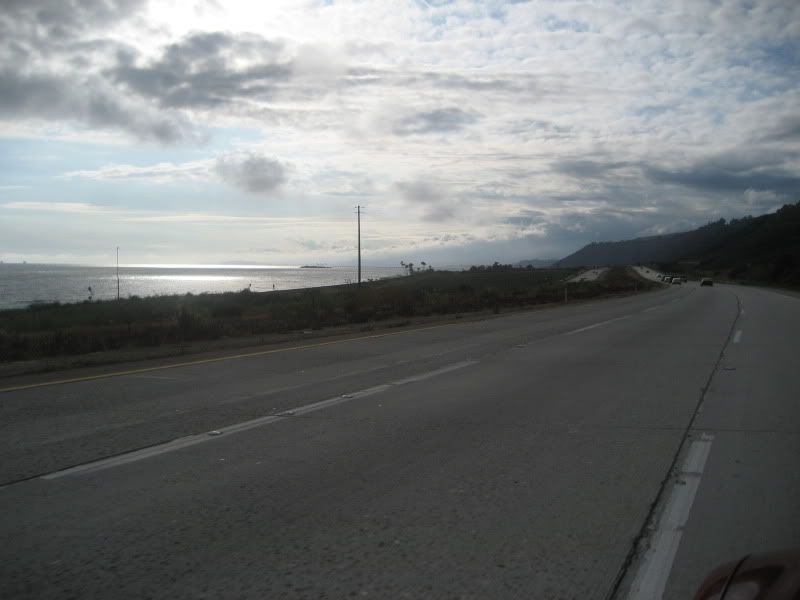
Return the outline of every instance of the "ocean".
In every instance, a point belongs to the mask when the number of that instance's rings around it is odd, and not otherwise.
[[[143,266],[119,266],[120,297],[211,293],[238,291],[249,287],[253,292],[317,287],[357,282],[357,267],[307,268],[278,266],[222,265],[147,265]],[[0,264],[0,309],[23,308],[35,303],[49,302],[74,303],[89,299],[100,300],[116,299],[117,295],[116,267],[100,267],[65,265],[25,264]],[[362,267],[362,280],[401,276],[405,271],[399,267]]]

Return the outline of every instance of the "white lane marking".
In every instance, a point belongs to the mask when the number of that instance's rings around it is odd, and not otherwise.
[[[735,344],[740,342],[742,335],[742,330],[737,330],[734,337],[733,342]]]
[[[402,385],[422,381],[448,372],[466,367],[476,363],[477,362],[468,360],[457,363],[432,371],[392,382],[392,385]]]
[[[154,446],[58,471],[40,476],[41,479],[50,480],[72,475],[85,474],[103,470],[127,464],[224,437],[228,434],[237,433],[285,420],[290,417],[302,416],[343,403],[377,394],[398,386],[421,381],[476,364],[476,360],[466,360],[415,376],[372,387],[302,406],[286,410],[278,414],[266,416],[195,435],[188,436]]]
[[[571,335],[596,328],[617,321],[626,319],[630,317],[630,314],[625,316],[611,319],[604,321],[591,325],[574,330],[565,333],[564,335]]]
[[[661,308],[660,304],[659,306],[654,306],[643,310],[642,312],[647,312],[655,310]]]
[[[639,569],[629,591],[628,600],[660,600],[663,595],[691,508],[698,490],[705,465],[711,449],[713,435],[703,434],[700,439],[692,442],[683,466],[677,477],[650,544],[640,564]]]

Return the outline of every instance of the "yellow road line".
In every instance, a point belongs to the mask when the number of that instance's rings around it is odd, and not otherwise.
[[[406,334],[446,327],[457,323],[446,323],[437,325],[422,327],[401,331],[349,338],[290,347],[265,350],[234,355],[224,356],[142,368],[72,378],[0,388],[0,393],[10,392],[35,388],[110,378],[182,367],[267,355],[276,353],[310,349],[353,341],[379,338]]]

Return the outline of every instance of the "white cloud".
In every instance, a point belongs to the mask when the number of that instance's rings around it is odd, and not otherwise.
[[[200,179],[207,178],[212,171],[214,164],[212,160],[199,160],[179,164],[169,163],[160,163],[153,165],[140,166],[127,164],[112,164],[93,170],[83,170],[66,172],[61,176],[65,178],[82,178],[103,181],[133,179],[149,179],[155,182],[173,181],[177,179]]]
[[[46,213],[70,213],[93,214],[106,213],[109,209],[104,207],[88,203],[78,202],[51,202],[31,201],[5,202],[0,207],[10,210],[21,211],[32,211]]]

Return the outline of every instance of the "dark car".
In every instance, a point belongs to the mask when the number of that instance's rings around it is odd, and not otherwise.
[[[738,560],[719,566],[708,575],[694,596],[694,600],[795,600],[800,598],[800,548],[761,554],[748,555]]]
[[[713,280],[709,278],[702,278],[700,282],[700,286],[713,286]]]

